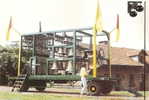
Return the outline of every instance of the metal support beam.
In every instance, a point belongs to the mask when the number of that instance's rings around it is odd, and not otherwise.
[[[81,31],[79,30],[83,31],[88,30],[92,30],[92,27],[86,27],[88,28],[83,28],[73,29],[61,30],[57,30],[44,32],[38,32],[26,34],[21,35],[23,36],[28,35],[26,36],[32,35],[36,35],[34,34],[38,35],[41,34],[45,34],[49,33],[47,34],[51,33],[55,33],[68,32]]]
[[[73,74],[77,73],[76,72],[76,31],[74,31],[73,34]]]
[[[49,62],[47,58],[46,63],[45,74],[48,75],[48,72]]]
[[[110,37],[110,33],[112,32],[108,32],[104,30],[102,32],[107,36],[108,42],[108,58],[109,70],[109,77],[111,78],[112,77],[112,73],[111,62],[111,45],[110,41],[111,43]]]
[[[110,33],[107,35],[109,36],[108,45],[108,54],[109,60],[108,58],[109,63],[108,61],[109,65],[109,75],[110,79],[112,76],[112,72],[111,69],[112,71],[111,66],[111,46]]]
[[[52,44],[53,48],[52,46],[52,57],[55,58],[55,47],[54,49],[55,41],[56,33],[53,34]]]
[[[35,56],[35,35],[33,35],[33,48],[32,53],[33,51],[32,56]]]
[[[146,27],[147,29],[146,25],[147,27],[146,23],[147,24],[146,20],[147,22],[146,17],[146,10],[147,12],[146,7],[146,1],[144,1],[144,49],[146,52],[146,42],[147,38],[146,40],[147,33],[146,35]],[[147,65],[148,64],[144,63],[144,96],[145,98],[143,99],[146,99],[146,91],[145,93],[146,89],[146,85],[147,87],[146,80],[146,74],[147,76],[146,69]],[[144,54],[144,61],[146,61],[146,58]]]
[[[92,34],[85,32],[78,30],[80,31],[76,31],[78,32],[88,36],[92,36]]]
[[[92,37],[90,37],[90,45],[89,43],[90,46],[88,47],[92,48]]]

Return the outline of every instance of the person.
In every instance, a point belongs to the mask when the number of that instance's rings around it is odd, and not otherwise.
[[[80,93],[82,95],[86,93],[87,95],[87,81],[86,76],[87,78],[87,73],[85,67],[81,67],[80,73],[81,79],[81,88],[82,86]]]

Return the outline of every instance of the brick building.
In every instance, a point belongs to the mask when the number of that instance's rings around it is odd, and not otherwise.
[[[140,63],[140,60],[139,62],[138,57],[140,50],[131,49],[125,48],[111,47],[111,67],[112,77],[118,78],[118,83],[120,87],[116,87],[116,90],[125,90],[130,88],[134,88],[138,90],[144,90],[144,64]],[[102,76],[106,75],[108,76],[110,72],[109,73],[109,68],[105,62],[105,64],[104,64],[97,69],[97,72],[98,76]],[[149,90],[149,85],[146,84],[149,84],[149,71],[146,71],[145,77],[146,87],[145,85],[146,90]],[[104,52],[105,60],[107,56],[107,46],[102,44],[97,48],[103,50]],[[145,66],[147,70],[149,68],[149,64],[147,64]]]

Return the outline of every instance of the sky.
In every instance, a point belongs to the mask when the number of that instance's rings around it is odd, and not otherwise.
[[[56,30],[74,28],[93,26],[95,22],[96,6],[97,1],[95,0],[0,0],[0,43],[2,44],[6,43],[5,39],[6,37],[5,36],[7,31],[10,18],[11,15],[13,19],[12,23],[15,29],[22,34],[34,32],[38,32],[39,30],[39,21],[43,22],[42,23],[42,30],[45,31]],[[127,10],[127,1],[129,0],[99,0],[100,8],[101,8],[102,16],[103,29],[110,32],[116,25],[116,18],[117,14],[119,14],[120,22],[120,40],[117,42],[114,41],[115,35],[113,32],[111,36],[112,40],[112,46],[121,47],[131,48],[136,49],[140,49],[144,48],[144,12],[142,12],[138,13],[137,17],[133,18],[128,15]],[[19,40],[19,35],[13,30],[11,30],[11,40]],[[149,51],[149,32],[147,28],[146,33],[146,46]],[[147,10],[148,13],[149,6],[149,0],[146,0],[147,4]],[[148,28],[149,19],[148,21],[148,17],[146,22]],[[149,16],[149,14],[147,13],[147,16]]]

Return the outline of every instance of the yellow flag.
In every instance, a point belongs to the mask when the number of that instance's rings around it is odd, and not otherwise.
[[[96,15],[96,21],[94,26],[93,27],[93,77],[96,77],[96,63],[97,65],[96,56],[96,34],[97,32],[101,32],[102,30],[102,26],[101,13],[99,3],[99,1],[97,0],[97,4]]]
[[[10,17],[10,20],[8,28],[6,35],[6,40],[8,41],[10,38],[10,31],[12,27],[12,17]]]
[[[120,33],[119,24],[119,15],[117,15],[117,19],[116,26],[116,41],[118,41],[120,37]]]
[[[96,30],[96,32],[101,32],[103,28],[102,25],[102,17],[100,8],[99,1],[97,0],[97,4],[96,15],[96,19],[95,26],[94,26]]]

